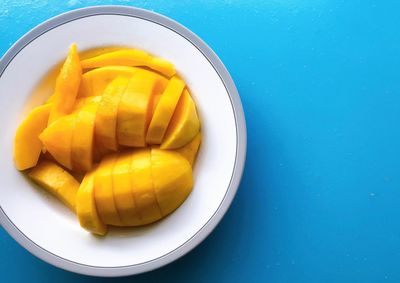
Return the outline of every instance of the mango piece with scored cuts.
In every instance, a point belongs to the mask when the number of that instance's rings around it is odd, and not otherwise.
[[[180,79],[176,77],[172,77],[169,82],[162,96],[161,96],[155,109],[148,129],[146,139],[147,143],[152,144],[161,144],[162,140],[170,122],[182,93],[185,86],[185,83]]]
[[[188,91],[185,89],[179,101],[174,114],[170,122],[166,133],[163,141],[160,147],[162,149],[174,149],[182,147],[186,144],[196,136],[200,129],[200,122],[197,113],[195,104]]]

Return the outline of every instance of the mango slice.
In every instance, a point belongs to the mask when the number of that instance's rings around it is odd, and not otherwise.
[[[52,100],[52,107],[49,118],[49,125],[53,122],[60,117],[70,113],[72,110],[77,96],[82,73],[81,63],[79,57],[77,50],[76,44],[72,44],[69,49],[69,53],[59,74],[56,81],[55,90]]]
[[[24,170],[33,167],[37,164],[42,148],[42,143],[39,138],[39,134],[46,128],[51,107],[51,104],[46,104],[35,108],[30,112],[19,126],[16,132],[13,149],[13,153],[15,165],[18,170]]]
[[[147,53],[141,50],[133,49],[123,49],[106,53],[90,58],[82,60],[82,68],[94,68],[108,66],[143,66],[148,67],[168,77],[172,77],[175,73],[175,69],[173,65],[169,62],[163,59],[159,58],[154,58]]]
[[[160,98],[156,107],[149,126],[146,137],[146,142],[150,144],[161,144],[162,140],[167,129],[176,107],[183,91],[185,84],[182,80],[174,76],[169,82],[163,94]]]
[[[165,216],[169,214],[179,207],[185,200],[192,190],[193,184],[192,168],[188,161],[178,153],[171,151],[167,151],[153,148],[151,151],[151,164],[154,187],[158,202],[163,216]]]
[[[75,178],[64,169],[58,165],[51,161],[43,160],[35,167],[28,174],[31,179],[38,184],[47,191],[52,194],[59,199],[71,209],[75,212],[76,202],[76,195],[79,187],[79,183],[75,179]]]
[[[87,97],[77,98],[74,107],[73,112],[77,112],[81,110],[81,109],[85,107],[89,104],[97,104],[97,105],[101,102],[102,98],[101,96],[89,96],[91,97]]]
[[[147,149],[139,150],[135,151],[132,155],[131,170],[132,192],[135,199],[137,210],[141,218],[141,225],[149,224],[161,219],[163,215],[157,201],[157,198],[154,187],[154,182],[152,174],[151,153],[150,149],[146,148]]]
[[[117,117],[118,109],[121,98],[125,91],[128,85],[129,79],[125,77],[117,77],[107,86],[103,93],[101,102],[99,104],[96,115],[95,122],[95,132],[96,144],[100,147],[114,151],[118,150],[117,138],[116,134],[117,124]]]
[[[119,144],[127,146],[143,147],[146,145],[145,141],[145,137],[148,124],[148,114],[151,98],[156,82],[154,76],[148,76],[147,74],[138,72],[131,78],[119,104],[117,122],[117,139]]]
[[[196,136],[200,129],[200,122],[197,113],[195,104],[188,91],[185,89],[179,101],[174,114],[170,122],[166,133],[165,134],[164,139],[160,147],[162,149],[175,149],[183,146],[193,139]]]
[[[112,172],[113,188],[114,197],[118,213],[124,226],[136,226],[141,224],[141,220],[138,213],[134,197],[132,193],[131,172],[131,165],[132,155],[129,151],[129,153],[120,153],[118,156]]]
[[[167,77],[171,77],[175,75],[176,73],[174,65],[170,62],[164,59],[160,58],[152,58],[152,59],[148,67],[166,76]]]
[[[122,66],[106,66],[108,67],[97,68],[86,73],[82,75],[82,79],[80,85],[78,97],[101,96],[106,87],[115,79],[118,77],[125,77],[129,78],[133,76],[139,69],[138,68]]]
[[[71,157],[72,167],[74,171],[81,172],[86,172],[91,170],[93,161],[94,133],[95,118],[98,106],[96,102],[91,101],[82,107],[76,114],[76,122],[75,127],[73,132],[71,148]]]
[[[103,224],[98,214],[96,204],[94,197],[94,173],[93,171],[86,174],[78,190],[76,198],[76,210],[77,214],[81,227],[93,233],[101,236],[107,234],[107,226]]]
[[[71,148],[73,134],[75,127],[76,119],[76,115],[71,115],[64,116],[58,119],[47,127],[39,136],[46,150],[50,152],[50,153],[57,162],[68,169],[72,169]]]
[[[78,97],[82,98],[84,97],[97,96],[101,96],[104,90],[108,84],[118,77],[125,77],[129,78],[138,72],[146,74],[149,76],[153,76],[157,81],[157,85],[155,89],[155,93],[161,93],[165,88],[169,80],[157,73],[144,69],[132,67],[122,66],[108,66],[106,67],[97,68],[83,74],[79,90]]]
[[[151,56],[146,52],[141,50],[133,49],[124,49],[120,50],[109,52],[90,58],[82,60],[82,68],[95,68],[107,66],[144,66],[148,64],[151,60]]]
[[[192,167],[193,167],[197,156],[198,151],[200,147],[202,137],[200,131],[189,143],[182,147],[178,149],[173,150],[178,153],[188,160]]]
[[[117,210],[116,205],[114,198],[113,187],[113,181],[112,174],[115,163],[117,159],[117,155],[113,154],[103,158],[95,173],[94,182],[94,193],[97,209],[101,219],[103,223],[111,225],[121,226],[122,224]]]

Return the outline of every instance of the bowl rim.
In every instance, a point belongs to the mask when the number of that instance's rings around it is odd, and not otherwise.
[[[143,9],[134,7],[114,5],[106,5],[102,6],[92,6],[70,11],[51,18],[35,27],[25,34],[6,52],[0,60],[0,78],[14,58],[25,47],[38,37],[47,32],[63,24],[86,17],[101,15],[117,15],[138,18],[161,25],[173,31],[187,40],[202,53],[218,74],[228,93],[232,106],[235,118],[237,142],[234,168],[230,182],[225,195],[218,208],[204,226],[197,231],[192,237],[176,249],[149,261],[137,264],[117,267],[105,267],[93,266],[71,261],[41,247],[28,238],[11,220],[0,205],[0,223],[12,238],[32,254],[44,261],[59,268],[73,272],[87,275],[107,277],[114,277],[132,275],[150,271],[168,264],[176,260],[186,254],[198,245],[214,230],[229,208],[236,194],[243,172],[246,157],[247,139],[246,124],[242,104],[236,87],[229,73],[223,63],[209,46],[193,32],[177,22],[163,15]]]

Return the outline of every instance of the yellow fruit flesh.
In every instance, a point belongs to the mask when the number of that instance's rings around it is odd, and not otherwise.
[[[151,56],[147,53],[141,50],[131,49],[124,49],[120,50],[109,52],[90,58],[82,60],[82,68],[94,68],[108,66],[143,66],[148,65],[151,60]]]
[[[114,51],[102,54],[88,59],[82,60],[82,68],[95,68],[109,66],[129,66],[133,67],[138,66],[142,66],[147,67],[156,71],[168,77],[172,76],[176,73],[173,64],[166,60],[161,58],[154,58],[147,53],[141,50],[131,49],[123,49]]]
[[[39,136],[46,150],[49,151],[56,161],[66,168],[70,169],[72,168],[71,155],[71,148],[73,132],[75,128],[76,119],[76,115],[68,115],[58,119],[46,128]]]
[[[129,79],[125,77],[117,77],[107,86],[103,93],[101,102],[99,104],[96,115],[95,122],[95,131],[96,145],[102,148],[111,150],[116,151],[118,148],[116,133],[117,125],[117,117],[119,104],[122,96],[128,84]]]
[[[124,77],[129,78],[133,75],[139,70],[138,68],[122,66],[106,66],[108,67],[103,67],[92,70],[83,74],[79,90],[78,98],[79,97],[101,96],[108,84],[112,82],[115,78],[120,77]]]
[[[101,54],[88,54],[95,57],[79,61],[76,45],[73,44],[57,78],[55,89],[48,103],[31,112],[17,131],[14,143],[14,156],[16,167],[21,170],[34,167],[29,174],[32,179],[77,212],[81,226],[94,234],[103,235],[107,234],[107,225],[122,226],[139,226],[155,222],[178,208],[190,193],[193,185],[191,166],[194,162],[201,142],[200,127],[195,105],[182,80],[175,77],[175,69],[171,63],[161,58],[155,58],[140,50],[122,49]],[[132,147],[145,147],[147,143],[158,144],[167,150],[147,148],[126,152],[110,153]],[[82,67],[87,69],[97,67],[82,75]],[[101,163],[93,170],[94,161]],[[39,161],[41,150],[43,150],[43,158]],[[68,172],[58,164],[68,168]],[[58,73],[54,72],[53,80]]]
[[[147,121],[150,102],[156,82],[154,76],[148,76],[147,74],[138,72],[131,78],[119,104],[117,124],[117,139],[119,144],[127,146],[143,147],[146,145],[145,140],[146,131],[148,122]]]
[[[60,117],[68,114],[72,111],[78,91],[81,79],[82,71],[81,65],[76,45],[72,44],[70,47],[68,55],[60,72],[57,78],[55,87],[55,91],[53,95],[52,102],[52,107],[49,118],[49,125],[53,122]]]
[[[200,129],[200,124],[199,119],[197,113],[195,104],[188,91],[185,89],[179,101],[174,114],[171,120],[166,133],[165,134],[164,139],[160,147],[162,149],[175,149],[183,146],[186,144],[196,136]]]
[[[173,150],[178,153],[186,159],[187,159],[193,168],[196,158],[201,142],[201,133],[198,133],[189,143],[182,147],[178,149]]]
[[[13,149],[14,161],[16,166],[18,170],[24,170],[33,167],[37,164],[42,148],[42,143],[39,138],[39,134],[46,128],[51,107],[51,104],[46,104],[35,108],[30,112],[19,126],[16,132]]]
[[[169,214],[180,206],[191,192],[193,185],[193,179],[191,166],[187,160],[179,154],[175,152],[156,149],[151,149],[151,164],[154,187],[157,198],[157,200],[163,216],[165,216]]]
[[[114,198],[113,187],[113,181],[112,174],[113,168],[117,159],[117,155],[113,154],[103,158],[100,164],[95,173],[94,184],[94,194],[98,212],[103,223],[111,225],[121,226],[122,224],[116,206]]]
[[[79,187],[79,183],[75,179],[75,178],[64,169],[58,165],[50,161],[43,160],[35,167],[28,173],[29,177],[47,191],[55,196],[59,199],[70,208],[75,212],[76,202],[76,195]]]
[[[151,154],[150,149],[136,150],[132,155],[131,170],[132,192],[135,199],[137,210],[142,220],[141,225],[149,224],[158,220],[162,218],[162,214],[159,206],[157,200],[154,187],[152,174],[151,167]]]
[[[89,104],[99,104],[101,101],[102,97],[101,95],[99,96],[94,96],[77,98],[74,107],[73,112],[77,112],[88,105]]]
[[[152,58],[152,59],[149,65],[150,68],[168,77],[171,77],[175,75],[176,73],[174,66],[172,63],[164,59],[160,58]]]
[[[112,172],[113,184],[113,189],[114,197],[117,209],[121,219],[123,225],[128,226],[136,226],[141,224],[141,220],[138,214],[134,197],[132,193],[131,172],[131,165],[132,155],[129,151],[129,153],[121,153],[119,154]]]
[[[146,142],[150,144],[161,144],[162,140],[167,129],[180,97],[185,86],[185,84],[180,78],[173,77],[169,82],[156,107],[149,126],[146,137]]]
[[[74,171],[81,172],[86,172],[91,170],[93,161],[94,130],[94,126],[96,113],[98,105],[92,102],[82,107],[76,114],[76,121],[75,128],[73,132],[71,150],[71,157],[72,167]]]
[[[76,210],[77,214],[81,227],[95,234],[100,235],[105,235],[107,232],[107,226],[104,224],[102,222],[97,211],[96,204],[94,196],[94,173],[93,171],[86,174],[81,184],[77,193],[76,200]]]

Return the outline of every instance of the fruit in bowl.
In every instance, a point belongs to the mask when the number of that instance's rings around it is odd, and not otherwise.
[[[192,169],[201,143],[200,122],[195,103],[184,81],[176,73],[174,66],[166,60],[154,57],[142,50],[123,48],[106,52],[81,61],[76,45],[72,44],[55,83],[54,93],[45,103],[33,109],[22,122],[17,130],[14,141],[14,159],[16,168],[24,172],[41,187],[55,196],[76,212],[81,226],[94,234],[105,235],[109,226],[138,226],[150,224],[170,214],[180,206],[191,192],[193,185]]]

